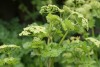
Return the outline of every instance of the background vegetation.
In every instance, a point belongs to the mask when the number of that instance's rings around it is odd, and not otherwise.
[[[100,1],[98,0],[8,0],[2,0],[0,3],[0,67],[100,67],[100,22]],[[44,44],[44,40],[46,43],[49,38],[49,37],[46,33],[45,35],[40,33],[40,36],[34,35],[26,37],[27,36],[19,36],[19,32],[20,34],[26,26],[26,29],[28,24],[30,28],[32,26],[30,25],[40,26],[38,25],[45,27],[49,30],[48,26],[52,21],[53,26],[50,31],[47,32],[52,33],[50,36],[54,37],[53,41],[52,43],[51,41],[49,46],[45,46],[48,49],[43,49],[44,52],[48,52],[43,54],[42,54],[41,50],[39,54],[39,50],[44,46],[40,46],[42,44]],[[63,43],[61,42],[64,46],[59,48],[57,45],[62,37],[63,37],[66,30],[70,33],[63,39]],[[71,24],[70,24],[71,21],[71,23],[75,22],[74,23],[81,22],[80,24],[75,26]],[[88,21],[88,25],[86,22],[82,22],[82,19],[87,19]],[[55,8],[54,9],[54,12],[52,11],[51,7]],[[59,22],[59,23],[53,24],[53,22],[57,22],[55,21]],[[37,38],[33,38],[34,36],[40,38],[40,40]],[[48,51],[49,48],[51,48],[51,52]],[[65,44],[69,44],[72,46],[66,45],[68,46],[64,45]],[[47,6],[51,4],[55,6]],[[37,46],[36,47],[37,42],[39,46]],[[79,47],[80,44],[83,47]],[[60,22],[62,23],[60,27],[60,23]],[[52,30],[54,29],[59,29],[57,30]],[[83,51],[85,53],[82,55]],[[56,11],[55,9],[57,9],[57,13]],[[82,24],[83,23],[83,26],[81,26]],[[68,18],[68,20],[65,19]],[[64,23],[61,22],[64,21]],[[23,32],[22,35],[24,35]],[[84,39],[88,38],[87,39],[87,40]],[[47,42],[46,45],[48,45]],[[61,53],[58,52],[62,51],[61,52]],[[44,8],[42,7],[45,6]],[[48,8],[49,10],[46,9]],[[72,14],[71,16],[69,15]],[[54,53],[53,55],[51,54]],[[67,25],[66,23],[67,21]],[[30,46],[31,44],[31,48]]]

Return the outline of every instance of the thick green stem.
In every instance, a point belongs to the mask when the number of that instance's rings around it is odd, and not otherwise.
[[[68,31],[66,31],[66,32],[62,38],[59,43],[60,46],[68,33]]]
[[[92,28],[92,36],[95,37],[94,30],[94,28]]]
[[[66,18],[68,19],[74,14],[72,13]]]
[[[43,67],[43,63],[42,62],[41,57],[39,57],[40,65],[38,66]]]
[[[49,45],[50,39],[50,37],[48,37],[47,45],[48,43]]]
[[[51,22],[49,26],[48,32],[49,30],[49,32],[47,44],[51,43],[52,41],[52,33],[51,35],[52,27],[53,27],[52,22]],[[47,60],[47,64],[46,67],[54,67],[53,57],[52,59],[50,56]]]
[[[54,67],[54,63],[53,58],[48,58],[47,65],[47,67]]]

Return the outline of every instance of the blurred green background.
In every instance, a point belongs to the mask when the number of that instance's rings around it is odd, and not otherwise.
[[[48,4],[52,3],[56,5],[61,8],[63,7],[63,5],[69,0],[51,0],[53,1],[49,0],[1,0],[0,3],[0,45],[7,44],[15,44],[21,46],[23,46],[23,44],[28,44],[24,42],[26,42],[26,40],[29,41],[31,40],[31,38],[21,37],[20,38],[18,34],[22,31],[22,29],[25,27],[29,24],[34,23],[42,24],[46,23],[46,19],[39,13],[40,8],[44,5],[48,5]],[[38,67],[38,65],[36,64],[40,63],[39,59],[36,59],[36,57],[30,57],[30,55],[29,51],[25,50],[24,51],[23,53],[25,53],[21,55],[21,62],[20,64],[15,66],[16,67],[36,67],[36,66]],[[96,17],[94,17],[95,23],[94,32],[96,37],[100,40],[100,18]],[[57,67],[62,67],[57,63],[54,65]],[[90,29],[90,32],[89,30],[90,34],[92,34]],[[99,15],[100,17],[100,12]]]

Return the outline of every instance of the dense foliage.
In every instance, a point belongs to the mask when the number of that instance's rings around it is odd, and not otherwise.
[[[100,66],[99,62],[100,64],[100,33],[95,33],[95,30],[93,29],[99,28],[100,23],[96,20],[100,20],[100,2],[97,0],[65,0],[63,5],[59,4],[57,5],[57,1],[47,0],[40,1],[42,0],[38,0],[36,1],[32,1],[32,4],[35,5],[38,12],[30,12],[24,4],[20,4],[19,7],[22,11],[27,13],[25,20],[32,19],[32,21],[36,21],[34,23],[27,25],[29,26],[18,24],[19,20],[17,18],[13,19],[8,23],[4,23],[7,21],[4,21],[0,20],[1,25],[0,26],[1,27],[0,32],[0,43],[4,45],[1,45],[0,48],[0,67],[98,67]],[[39,16],[43,18],[39,21],[35,19]],[[52,5],[55,4],[56,4],[56,5]],[[10,23],[11,25],[8,24]],[[22,30],[23,27],[23,32]],[[41,5],[40,3],[41,1]]]

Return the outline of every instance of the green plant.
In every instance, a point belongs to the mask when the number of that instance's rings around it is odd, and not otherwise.
[[[18,18],[15,18],[10,21],[6,22],[7,21],[0,20],[0,67],[98,67],[100,66],[99,62],[100,64],[100,35],[98,35],[96,34],[94,29],[97,28],[99,28],[100,22],[99,24],[100,16],[100,2],[97,0],[65,0],[64,5],[60,6],[52,5],[51,4],[55,3],[57,4],[56,0],[55,1],[51,0],[35,0],[37,1],[30,0],[33,2],[31,2],[34,8],[33,7],[32,12],[22,3],[19,7],[22,11],[26,13],[25,16],[24,20],[27,20],[32,19],[32,23],[34,20],[36,23],[31,24],[24,28],[22,32],[19,34],[21,37],[18,36],[18,34],[24,26],[23,24],[19,24],[18,22],[19,22]],[[40,19],[41,16],[43,18],[40,20],[37,20],[37,18]],[[42,22],[40,23],[42,24],[38,24],[38,21]],[[43,25],[44,22],[48,22],[44,24]],[[59,7],[62,7],[61,10]],[[38,12],[40,9],[40,15],[39,12]],[[89,32],[91,31],[92,29],[92,32]]]
[[[39,60],[40,58],[40,63],[36,66],[43,67],[54,67],[54,63],[59,62],[61,65],[63,67],[69,66],[73,67],[98,67],[99,65],[99,60],[96,55],[96,49],[99,49],[100,45],[100,41],[95,39],[91,37],[88,37],[88,33],[87,31],[91,28],[92,28],[94,24],[90,25],[87,17],[83,16],[85,15],[79,12],[69,8],[70,7],[65,6],[61,9],[54,5],[47,5],[49,6],[45,6],[41,7],[40,13],[46,15],[47,23],[43,25],[33,24],[27,26],[29,27],[24,28],[24,30],[18,35],[23,36],[30,36],[34,39],[31,41],[27,43],[29,44],[24,44],[23,47],[24,49],[31,50],[31,56],[38,56]],[[75,34],[80,34],[81,36],[72,36]],[[45,62],[44,64],[42,63]],[[82,37],[82,40],[81,38]]]
[[[100,24],[97,20],[97,19],[94,18],[97,18],[100,19],[100,13],[99,12],[100,12],[100,2],[98,0],[66,0],[65,4],[67,6],[67,9],[71,9],[78,12],[85,16],[84,17],[87,18],[89,23],[88,23],[89,25],[88,25],[91,29],[92,30],[92,36],[95,36],[95,33],[94,33],[94,27],[97,27]],[[97,5],[99,5],[97,6]],[[95,26],[96,25],[96,26]]]
[[[10,44],[8,45],[4,45],[0,46],[0,56],[1,54],[0,59],[0,67],[14,67],[16,64],[20,64],[20,54],[19,56],[20,52],[20,48],[21,50],[20,46],[12,45],[14,44]],[[15,53],[16,53],[16,54],[15,55]]]

